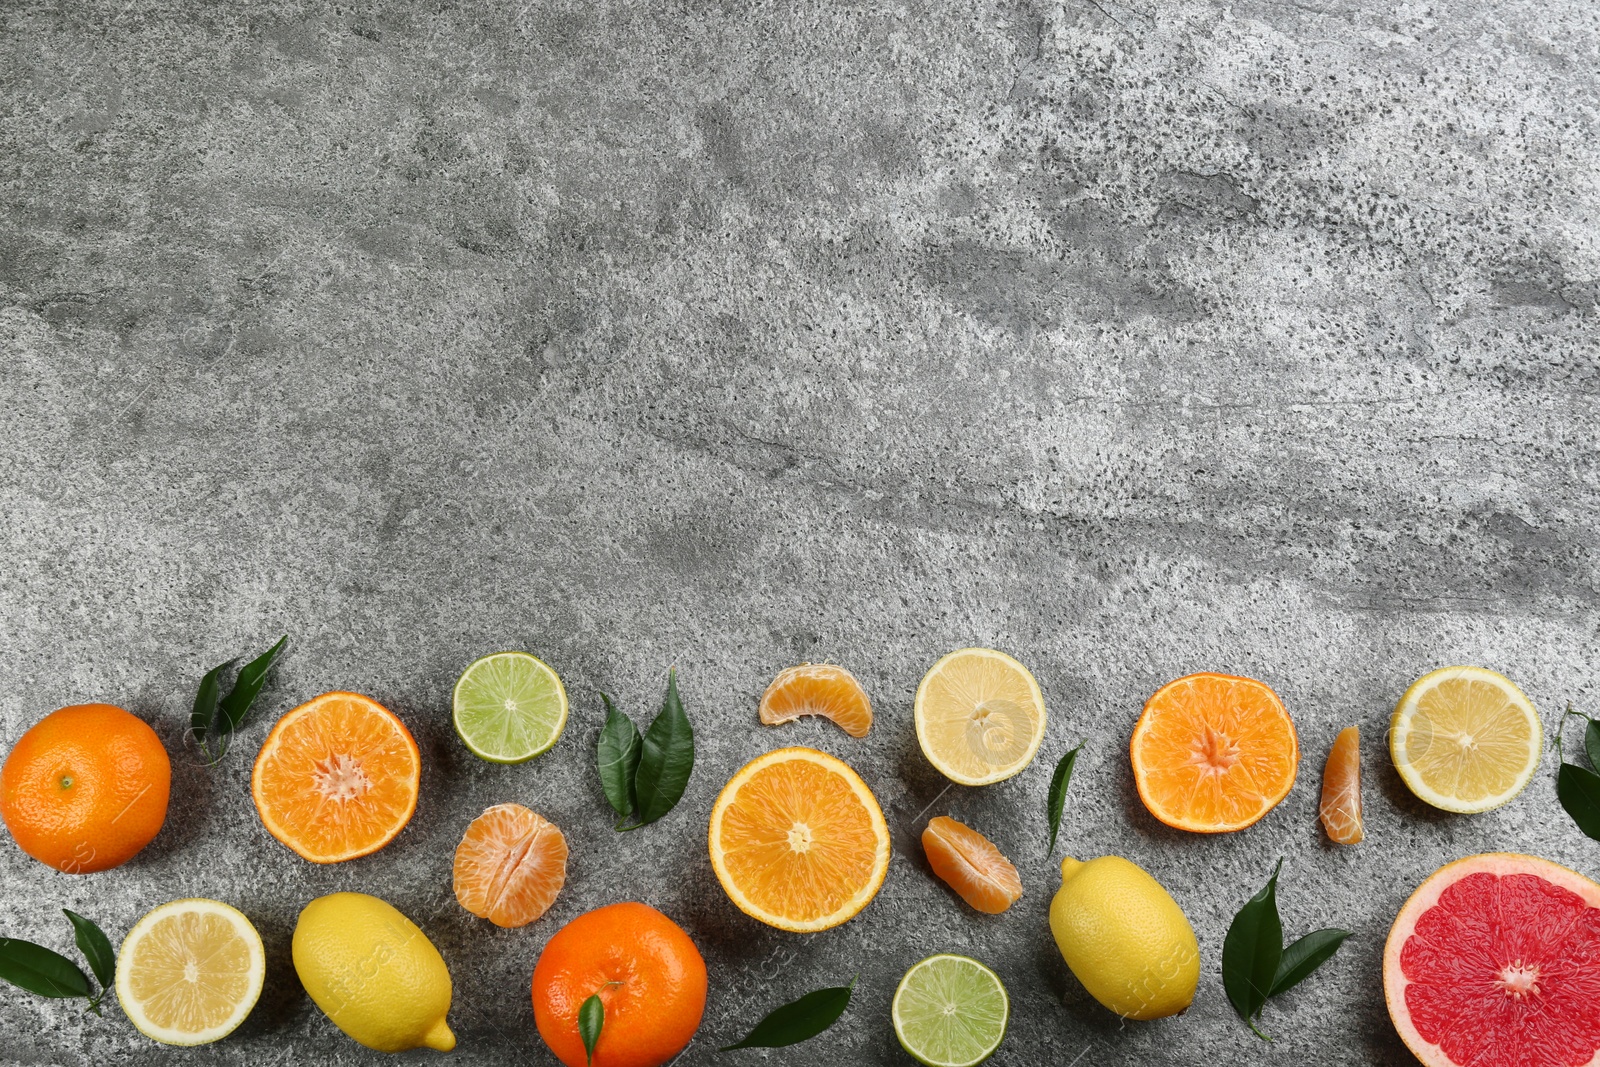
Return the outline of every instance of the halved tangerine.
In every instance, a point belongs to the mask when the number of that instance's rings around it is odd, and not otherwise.
[[[1140,797],[1153,816],[1169,826],[1194,832],[1213,833],[1238,830],[1257,822],[1289,793],[1295,780],[1299,756],[1297,733],[1281,701],[1271,688],[1257,680],[1214,673],[1198,673],[1169,682],[1148,700],[1133,733],[1129,751]]]
[[[979,832],[949,817],[941,816],[931,820],[922,835],[922,844],[934,873],[953,888],[970,906],[985,914],[1001,914],[1022,895],[1022,885],[1017,870],[992,842]]]
[[[565,883],[568,847],[560,828],[521,804],[508,803],[492,806],[470,824],[454,855],[453,886],[459,903],[470,912],[503,928],[521,927],[541,917],[553,903]]]
[[[715,873],[731,900],[746,914],[779,929],[806,933],[832,928],[854,916],[877,894],[886,874],[890,853],[890,837],[878,802],[861,778],[841,760],[814,749],[793,746],[757,757],[736,773],[718,796],[710,818],[709,851]]]
[[[324,694],[286,713],[269,732],[258,755],[252,775],[252,796],[265,827],[283,844],[311,862],[334,863],[370,854],[387,845],[406,825],[416,809],[420,782],[420,754],[411,733],[393,713],[364,695],[337,691]]]
[[[759,714],[762,724],[774,725],[788,722],[805,715],[817,715],[831,720],[853,737],[864,737],[869,732],[873,719],[870,701],[863,687],[848,671],[835,665],[805,663],[781,671],[767,688],[760,702]]]

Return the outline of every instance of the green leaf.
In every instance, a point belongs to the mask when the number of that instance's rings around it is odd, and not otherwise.
[[[1275,997],[1301,982],[1335,954],[1345,940],[1352,935],[1350,931],[1329,928],[1316,931],[1302,937],[1284,949],[1275,979],[1267,997]]]
[[[585,1000],[580,1008],[578,1019],[580,1036],[585,1048],[588,1063],[592,1065],[593,1053],[602,1031],[604,1022],[604,1004],[597,992]]]
[[[1558,771],[1557,790],[1559,802],[1584,834],[1592,839],[1600,840],[1600,774],[1572,763],[1562,763]]]
[[[597,765],[602,787],[609,802],[620,817],[627,818],[636,808],[635,777],[640,760],[642,742],[637,728],[631,719],[616,708],[608,694],[601,692],[607,714],[597,745]]]
[[[1600,772],[1600,724],[1590,718],[1585,733],[1585,743],[1586,751],[1592,767],[1595,771]]]
[[[1059,826],[1063,813],[1067,790],[1077,756],[1084,744],[1080,744],[1064,755],[1055,768],[1049,788],[1047,806],[1047,812],[1050,834],[1047,856],[1053,853]]]
[[[849,1004],[855,982],[854,977],[848,986],[819,989],[777,1008],[766,1016],[738,1043],[722,1047],[719,1052],[745,1048],[776,1048],[800,1043],[826,1031],[837,1021]]]
[[[39,995],[51,998],[90,997],[91,989],[87,978],[71,960],[49,949],[20,939],[0,938],[0,979]]]
[[[74,928],[75,943],[89,964],[102,990],[111,989],[115,974],[115,955],[109,940],[101,929],[92,921],[68,909],[62,909]]]
[[[663,706],[643,737],[639,762],[635,777],[635,788],[637,800],[637,822],[630,830],[650,824],[667,814],[682,797],[692,773],[694,758],[693,730],[681,703],[674,669],[669,671],[668,687]]]
[[[1283,861],[1281,857],[1268,883],[1241,908],[1232,923],[1225,938],[1222,961],[1223,980],[1227,996],[1236,1011],[1257,1035],[1266,1039],[1254,1022],[1274,987],[1283,955],[1283,933],[1275,897],[1276,887]]]
[[[223,673],[236,662],[235,657],[213,668],[204,675],[197,690],[191,714],[191,733],[200,749],[209,757],[208,743],[214,735]]]
[[[242,726],[251,707],[265,684],[266,675],[281,653],[287,641],[285,634],[266,652],[240,669],[234,685],[226,698],[221,701],[219,709],[229,735]]]

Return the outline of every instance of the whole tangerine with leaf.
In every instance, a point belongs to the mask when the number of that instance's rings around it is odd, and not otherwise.
[[[595,909],[572,919],[548,941],[540,955],[532,979],[532,1004],[540,1037],[565,1067],[659,1067],[676,1057],[692,1040],[703,1017],[707,991],[707,970],[702,956],[685,931],[661,912],[641,902],[623,902]]]
[[[77,874],[102,871],[122,865],[149,844],[163,826],[170,794],[171,772],[169,756],[151,726],[116,705],[95,703],[64,707],[44,717],[20,737],[0,769],[0,814],[15,841],[27,854],[60,871]]]

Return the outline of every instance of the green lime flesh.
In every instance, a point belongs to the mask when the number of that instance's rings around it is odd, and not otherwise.
[[[904,1050],[926,1067],[970,1067],[988,1058],[1004,1040],[1009,1016],[1009,999],[1001,979],[994,971],[972,958],[944,953],[926,958],[913,966],[899,983],[892,1005],[893,1026]]]
[[[465,670],[455,685],[453,697],[453,720],[458,735],[475,756],[498,763],[522,763],[550,749],[560,737],[568,716],[568,700],[559,677],[547,664],[524,652],[500,652],[480,658]]]

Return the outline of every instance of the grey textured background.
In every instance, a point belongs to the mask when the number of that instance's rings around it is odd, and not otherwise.
[[[1567,699],[1591,708],[1600,630],[1597,316],[1600,9],[1587,0],[1033,2],[302,5],[0,1],[0,745],[61,703],[109,699],[151,720],[176,755],[172,816],[154,844],[121,870],[73,879],[0,846],[6,932],[68,947],[62,904],[98,918],[115,940],[156,903],[214,895],[249,913],[269,946],[269,987],[249,1022],[185,1063],[380,1062],[335,1031],[298,989],[287,951],[299,907],[333,889],[375,891],[421,922],[455,973],[458,1062],[552,1064],[533,1028],[526,984],[545,938],[580,910],[631,897],[661,906],[703,946],[713,980],[706,1024],[681,1063],[903,1062],[886,1018],[894,982],[922,954],[955,949],[995,965],[1015,1003],[1001,1064],[1406,1063],[1382,1005],[1378,960],[1390,920],[1409,891],[1440,863],[1482,850],[1516,848],[1600,874],[1600,853],[1556,809],[1552,756],[1526,795],[1490,815],[1445,818],[1408,798],[1382,747],[1388,712],[1408,681],[1436,665],[1478,662],[1514,676],[1553,725]],[[897,849],[883,893],[856,922],[809,938],[759,928],[725,901],[703,851],[714,792],[744,760],[781,743],[813,743],[852,762],[880,795]],[[412,825],[383,853],[327,869],[303,863],[267,835],[247,798],[250,761],[275,715],[330,687],[369,692],[407,720],[424,751],[423,797]],[[1196,668],[1248,673],[1274,684],[1297,720],[1305,753],[1293,795],[1257,827],[1212,839],[1165,830],[1132,791],[1124,744],[1145,696]],[[1054,759],[1087,737],[1062,836],[1074,855],[1125,854],[1153,870],[1195,922],[1206,964],[1195,1008],[1179,1020],[1121,1026],[1071,980],[1045,928],[1057,872],[1045,855],[1044,793]],[[1009,649],[1037,672],[1053,716],[1039,760],[1006,784],[949,792],[915,746],[910,698],[939,654],[972,643]],[[471,816],[506,799],[530,804],[563,827],[573,848],[568,888],[539,924],[502,932],[460,910],[448,886],[451,851]],[[615,837],[590,762],[603,686],[638,716],[652,712],[674,663],[702,744],[689,796],[666,821]],[[575,714],[554,751],[518,769],[481,764],[452,735],[448,688],[471,658],[507,646],[536,651],[567,680]],[[1316,978],[1266,1011],[1267,1047],[1232,1017],[1217,972],[1226,921],[1283,854],[1286,926],[1346,925],[1357,935]],[[31,1064],[172,1062],[126,1023],[0,989],[0,1061]],[[184,712],[202,670],[288,631],[294,644],[232,758],[206,771],[183,749]],[[978,825],[1019,864],[1027,894],[1005,917],[978,917],[930,877],[915,835],[941,811]],[[763,730],[755,702],[776,670],[806,658],[847,664],[873,694],[879,721],[861,742],[819,723]],[[788,1053],[713,1054],[775,1003],[859,971],[860,995],[837,1029]],[[1325,846],[1314,821],[1321,762],[1339,726],[1364,726],[1369,841],[1349,851]]]

